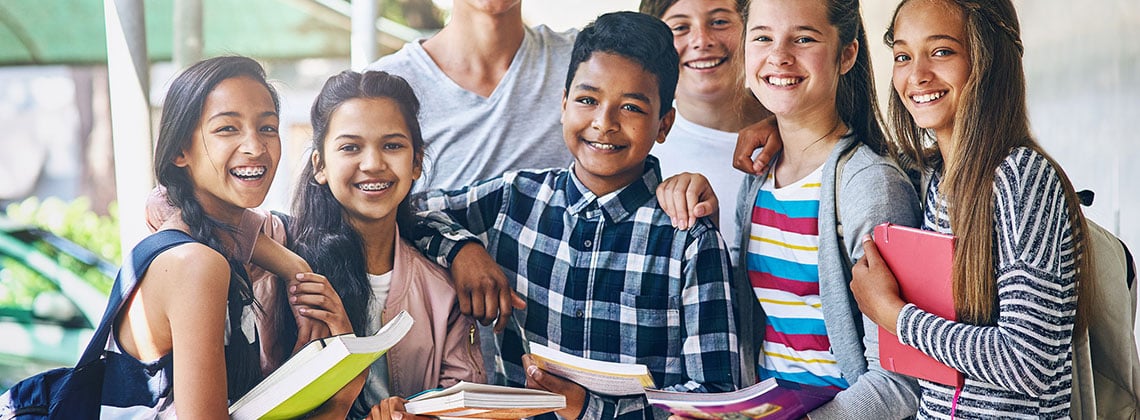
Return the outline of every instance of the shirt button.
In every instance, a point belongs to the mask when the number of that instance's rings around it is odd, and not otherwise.
[[[584,312],[581,310],[577,310],[575,313],[576,317],[581,318],[584,316]]]
[[[592,242],[591,240],[585,240],[583,244],[585,248],[591,248],[593,243]]]

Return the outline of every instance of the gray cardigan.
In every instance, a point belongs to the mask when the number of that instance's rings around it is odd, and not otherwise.
[[[918,199],[910,180],[892,159],[876,154],[848,133],[835,146],[823,168],[819,214],[819,239],[818,262],[820,295],[825,324],[832,349],[844,379],[851,385],[832,401],[810,413],[812,419],[856,419],[883,420],[904,418],[915,414],[918,402],[918,385],[910,378],[884,370],[879,363],[877,326],[861,314],[849,287],[851,268],[849,261],[857,261],[863,254],[861,238],[879,224],[887,222],[908,226],[918,226],[920,212]],[[757,364],[765,329],[765,317],[747,277],[746,257],[750,232],[751,214],[758,193],[768,174],[748,175],[742,184],[736,207],[740,264],[734,270],[734,275],[743,386],[757,382]],[[835,172],[840,156],[851,147],[855,147],[841,174],[840,202],[843,231],[842,244],[836,228],[835,193]]]

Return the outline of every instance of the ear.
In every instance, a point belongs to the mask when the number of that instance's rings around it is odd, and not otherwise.
[[[565,119],[565,114],[567,103],[567,90],[563,88],[562,93],[561,110],[560,119],[560,123],[565,124],[564,117]]]
[[[173,162],[175,166],[184,168],[188,166],[189,164],[185,151],[179,153],[179,155],[174,158]]]
[[[414,158],[413,165],[413,180],[419,180],[422,175],[423,152],[421,152],[416,154]]]
[[[655,140],[659,144],[665,142],[667,135],[670,131],[675,121],[676,109],[672,107],[670,107],[666,114],[661,119],[658,134]]]
[[[327,177],[324,171],[324,166],[321,161],[320,154],[316,151],[311,152],[311,163],[314,169],[314,180],[319,184],[323,185],[327,183]]]
[[[860,47],[858,40],[854,40],[842,49],[840,59],[840,74],[844,75],[851,70],[855,63],[858,54],[857,54]]]

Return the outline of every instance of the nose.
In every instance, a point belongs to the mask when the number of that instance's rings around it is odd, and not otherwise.
[[[924,57],[919,56],[913,58],[910,66],[910,73],[908,76],[908,82],[914,86],[919,86],[930,82],[933,76],[930,65],[932,64]]]
[[[791,65],[794,61],[794,56],[791,54],[788,43],[781,41],[774,41],[767,58],[767,63],[778,66]]]
[[[708,28],[700,25],[695,25],[691,30],[691,34],[689,42],[690,49],[699,50],[707,50],[711,48],[716,44]]]
[[[386,169],[386,164],[383,158],[383,152],[377,148],[366,148],[361,155],[360,170],[364,172],[381,171]]]
[[[605,106],[601,106],[596,109],[590,127],[603,133],[611,132],[617,130],[619,126],[616,115],[614,115],[616,108],[612,110]]]
[[[241,142],[239,151],[244,154],[255,156],[259,156],[267,152],[268,148],[266,142],[267,140],[262,137],[255,129],[254,131],[244,136]]]

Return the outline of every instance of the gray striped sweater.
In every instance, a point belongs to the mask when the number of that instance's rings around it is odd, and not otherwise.
[[[1045,419],[1068,418],[1071,393],[1071,342],[1077,304],[1072,234],[1062,183],[1057,172],[1042,155],[1026,148],[1017,148],[997,168],[993,187],[994,202],[995,273],[999,311],[996,326],[979,326],[949,321],[907,304],[898,317],[899,340],[964,373],[966,382],[957,400],[955,419]],[[955,388],[920,380],[922,392],[918,418],[923,419],[949,419],[955,393]],[[937,194],[940,175],[934,174],[926,199],[924,228],[951,234],[946,208],[948,204]]]

